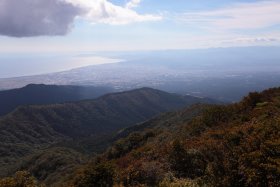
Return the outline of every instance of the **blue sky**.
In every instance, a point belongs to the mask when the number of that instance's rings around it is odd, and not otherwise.
[[[50,0],[48,4],[35,5],[26,0],[19,1],[15,0],[1,0],[0,5],[0,38],[0,53],[8,53],[13,52],[26,53],[69,52],[102,51],[147,50],[178,49],[188,49],[222,47],[249,46],[279,46],[280,42],[280,0],[274,0],[269,1],[245,0],[151,0],[64,0],[65,4],[57,6],[57,0]],[[42,12],[39,16],[31,11],[36,10]]]

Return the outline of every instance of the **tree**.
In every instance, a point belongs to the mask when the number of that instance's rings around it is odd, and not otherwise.
[[[25,171],[18,171],[13,177],[9,177],[1,179],[0,180],[0,187],[38,187],[37,181],[35,179],[29,172]]]
[[[205,161],[202,154],[199,151],[195,150],[191,150],[187,151],[179,140],[175,140],[172,146],[172,148],[169,157],[169,161],[171,168],[175,174],[177,178],[186,178],[184,177],[190,178],[194,178],[199,177],[203,175],[205,171],[207,163]]]
[[[114,180],[115,170],[112,164],[111,164],[107,162],[102,162],[104,163],[96,163],[95,165],[91,165],[86,168],[78,175],[74,181],[74,186],[79,187],[93,187],[91,186],[98,187],[109,187],[113,186]]]

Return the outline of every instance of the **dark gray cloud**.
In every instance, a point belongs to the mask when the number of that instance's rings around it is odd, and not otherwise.
[[[71,4],[61,0],[0,0],[0,35],[3,35],[17,37],[26,37],[48,35],[65,35],[71,28],[73,24],[75,17],[82,13],[81,9]]]

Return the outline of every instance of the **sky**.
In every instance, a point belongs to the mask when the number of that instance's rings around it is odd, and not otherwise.
[[[149,50],[184,49],[248,46],[280,46],[280,0],[156,0],[19,0],[0,0],[0,53],[36,53],[65,52],[106,51]]]

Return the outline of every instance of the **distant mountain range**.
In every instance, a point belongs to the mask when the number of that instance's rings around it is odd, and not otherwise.
[[[279,64],[280,58],[279,47],[238,47],[234,48],[200,49],[194,50],[177,50],[155,51],[113,53],[109,52],[99,54],[102,56],[106,56],[118,59],[124,59],[124,61],[117,63],[92,66],[85,67],[62,72],[30,76],[7,78],[0,78],[0,90],[4,90],[18,88],[31,84],[81,85],[108,86],[120,91],[135,89],[143,87],[149,87],[173,93],[194,95],[196,96],[212,98],[226,102],[238,102],[251,91],[259,91],[280,85],[280,68]],[[88,57],[97,55],[95,53],[91,54],[83,54]]]
[[[9,113],[17,107],[21,105],[34,105],[51,104],[69,102],[74,101],[78,101],[88,99],[94,99],[98,97],[107,93],[112,93],[113,89],[109,87],[80,86],[65,86],[37,84],[31,84],[22,88],[3,91],[0,91],[0,116]]]
[[[116,134],[119,130],[147,120],[163,112],[175,110],[197,103],[217,103],[217,101],[205,98],[201,98],[172,94],[149,88],[143,88],[126,92],[108,94],[93,100],[86,100],[68,103],[44,105],[21,106],[7,115],[0,118],[0,173],[2,176],[13,172],[21,167],[24,160],[29,160],[33,156],[38,154],[47,148],[53,147],[51,150],[69,151],[75,155],[89,153],[93,153],[102,150],[108,146],[108,140],[112,138],[111,134]],[[51,95],[58,92],[62,95],[54,99],[47,99],[47,102],[60,101],[64,92],[59,92],[62,90],[75,91],[77,87],[61,87],[38,85],[31,85],[22,90],[38,90],[38,87],[43,89],[38,93],[42,93],[41,98],[46,98]],[[26,91],[22,91],[26,97],[32,99],[37,97],[34,91],[32,97]],[[69,94],[68,99],[75,98],[76,94]]]

